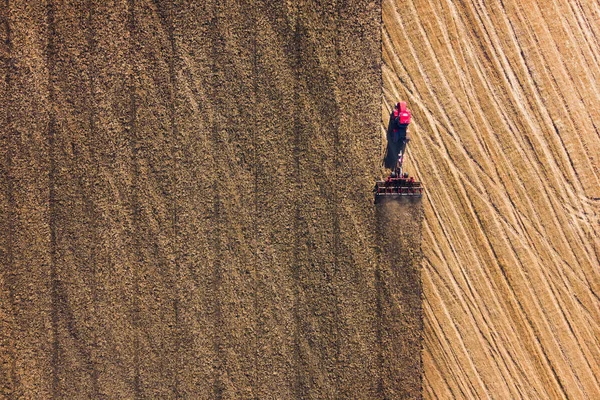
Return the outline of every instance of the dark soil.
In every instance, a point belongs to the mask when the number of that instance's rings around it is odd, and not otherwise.
[[[422,327],[420,301],[420,203],[404,208],[402,242],[391,240],[392,226],[377,230],[387,216],[376,215],[370,190],[381,169],[381,8],[379,2],[359,1],[335,2],[205,1],[99,1],[33,2],[6,0],[1,8],[0,89],[0,231],[0,391],[6,398],[315,398],[377,399],[420,396],[420,340]]]
[[[385,398],[391,399],[406,398],[422,398],[423,367],[421,354],[423,335],[422,286],[421,281],[421,231],[423,212],[420,198],[403,198],[397,199],[385,199],[378,203],[376,213],[381,253],[375,273],[377,293],[378,321],[378,339],[380,347],[382,371],[380,378]]]

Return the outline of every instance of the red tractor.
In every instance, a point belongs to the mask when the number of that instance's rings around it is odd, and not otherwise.
[[[397,198],[401,196],[414,196],[421,197],[423,190],[421,183],[417,181],[402,170],[403,161],[407,143],[410,141],[407,131],[411,118],[410,110],[406,106],[406,102],[399,102],[395,106],[391,114],[387,132],[387,147],[386,154],[384,158],[384,167],[391,169],[390,175],[383,181],[376,182],[375,189],[375,203],[384,198]]]

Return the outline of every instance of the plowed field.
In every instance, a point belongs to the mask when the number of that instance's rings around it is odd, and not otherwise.
[[[421,204],[407,205],[412,234],[394,247],[408,254],[401,265],[377,240],[395,233],[378,229],[371,190],[380,165],[379,115],[381,107],[381,7],[376,2],[162,1],[4,1],[1,6],[1,169],[0,387],[5,398],[203,398],[208,399],[331,398],[338,397],[372,399],[395,393],[420,394],[422,313],[419,288]]]

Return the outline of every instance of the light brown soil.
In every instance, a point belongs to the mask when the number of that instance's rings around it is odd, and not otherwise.
[[[414,114],[408,151],[408,169],[425,183],[423,240],[424,338],[424,390],[426,398],[573,399],[600,398],[600,9],[597,1],[474,1],[387,0],[383,2],[384,33],[383,38],[385,104],[381,119],[386,125],[392,103],[404,98]]]
[[[0,196],[0,391],[7,398],[172,398],[239,399],[334,398],[375,399],[402,394],[420,396],[420,285],[418,280],[420,204],[410,208],[412,258],[379,264],[388,250],[396,260],[396,248],[381,246],[377,239],[393,233],[378,231],[371,189],[380,172],[381,44],[381,9],[378,2],[164,1],[4,1],[0,8],[2,44],[0,48],[1,187]]]

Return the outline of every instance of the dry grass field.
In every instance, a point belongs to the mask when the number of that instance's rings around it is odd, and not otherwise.
[[[408,158],[427,188],[423,237],[424,264],[423,271],[425,327],[424,339],[424,393],[426,398],[556,398],[589,399],[600,398],[600,8],[596,0],[532,1],[511,0],[485,1],[383,1],[383,71],[385,102],[381,119],[386,122],[392,102],[405,98],[413,112],[412,137]]]

